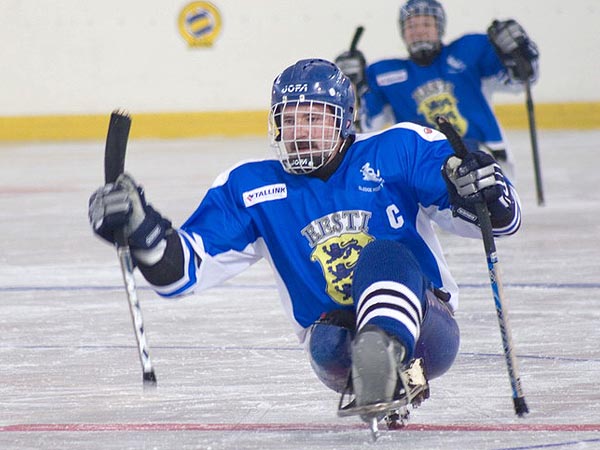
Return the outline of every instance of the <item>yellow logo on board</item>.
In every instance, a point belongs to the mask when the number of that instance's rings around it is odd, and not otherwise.
[[[212,3],[205,1],[197,1],[189,4],[184,7],[180,13],[178,23],[180,33],[190,47],[209,47],[213,45],[220,32],[222,24],[221,15],[218,9]]]

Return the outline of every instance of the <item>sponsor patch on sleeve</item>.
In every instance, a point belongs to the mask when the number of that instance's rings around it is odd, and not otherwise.
[[[376,76],[376,81],[379,86],[388,86],[396,83],[400,83],[406,81],[408,77],[407,71],[403,69],[400,70],[384,73]]]
[[[266,185],[243,193],[243,200],[246,207],[250,207],[263,202],[287,198],[287,186],[283,183],[277,183],[279,184]]]

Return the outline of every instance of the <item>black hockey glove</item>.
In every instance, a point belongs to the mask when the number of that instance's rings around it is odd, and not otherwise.
[[[506,68],[511,79],[522,81],[536,78],[536,63],[539,57],[539,53],[536,44],[529,37],[521,25],[514,20],[510,19],[505,21],[494,20],[487,31],[489,38],[502,62]]]
[[[490,154],[479,151],[468,153],[464,159],[453,156],[447,159],[442,169],[442,174],[445,179],[454,215],[458,216],[472,223],[478,222],[474,204],[482,202],[486,203],[491,216],[493,228],[501,228],[510,224],[515,214],[515,202],[501,168]]]
[[[344,74],[348,77],[355,87],[358,96],[362,96],[366,91],[368,86],[367,85],[365,72],[366,66],[366,60],[362,52],[355,50],[353,51],[347,51],[341,54],[335,59],[335,63]]]
[[[171,222],[164,218],[146,202],[143,189],[127,174],[123,174],[113,183],[106,184],[91,195],[89,202],[89,220],[94,232],[100,237],[111,243],[116,243],[115,232],[123,230],[124,235],[136,259],[148,264],[158,261],[162,255],[166,246],[165,237],[171,229]]]

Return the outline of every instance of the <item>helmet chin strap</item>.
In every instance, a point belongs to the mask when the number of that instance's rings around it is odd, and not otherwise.
[[[321,169],[329,166],[339,153],[344,141],[341,137],[331,151],[322,155],[316,155],[308,156],[305,158],[300,157],[293,159],[292,166],[295,170],[293,172],[300,175],[311,175],[316,173],[320,173]],[[313,170],[313,165],[318,167]]]
[[[345,155],[347,150],[355,140],[355,134],[351,134],[345,138],[340,138],[340,143],[332,153],[327,162],[321,167],[315,171],[308,174],[307,175],[318,178],[325,181],[335,172],[341,163]]]
[[[441,50],[441,42],[422,41],[418,41],[413,43],[409,47],[409,52],[411,59],[417,64],[421,66],[426,66],[430,65],[433,61],[439,54]]]

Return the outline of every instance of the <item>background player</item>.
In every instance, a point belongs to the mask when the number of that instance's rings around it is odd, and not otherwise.
[[[127,173],[99,189],[90,197],[89,216],[94,232],[113,244],[116,230],[124,231],[139,270],[158,293],[171,298],[220,284],[264,257],[271,263],[283,306],[301,341],[306,343],[311,364],[320,380],[336,392],[353,392],[354,398],[342,411],[344,415],[356,414],[375,425],[386,413],[390,418],[399,404],[420,402],[430,394],[427,379],[438,377],[449,369],[459,348],[459,331],[452,314],[458,304],[458,290],[446,264],[431,222],[462,236],[481,237],[472,211],[474,201],[487,202],[496,235],[514,234],[521,224],[518,198],[492,157],[482,152],[470,153],[463,161],[455,157],[447,140],[437,131],[412,124],[401,124],[371,135],[356,135],[353,128],[355,98],[352,84],[332,62],[308,58],[285,69],[273,82],[269,132],[278,159],[242,163],[218,177],[187,221],[177,229],[147,203],[143,191]]]
[[[359,51],[341,53],[335,61],[344,73],[351,78],[362,98],[361,122],[363,131],[377,130],[392,123],[407,121],[433,126],[438,115],[446,116],[471,147],[480,146],[493,154],[510,176],[514,169],[511,155],[497,119],[490,104],[491,94],[495,91],[521,92],[524,80],[536,81],[538,71],[538,49],[520,25],[515,20],[495,21],[488,30],[488,34],[467,34],[446,45],[441,43],[446,27],[446,14],[441,4],[435,0],[410,0],[400,8],[399,23],[401,36],[409,53],[409,59],[387,59],[375,62],[366,67],[365,56]]]

